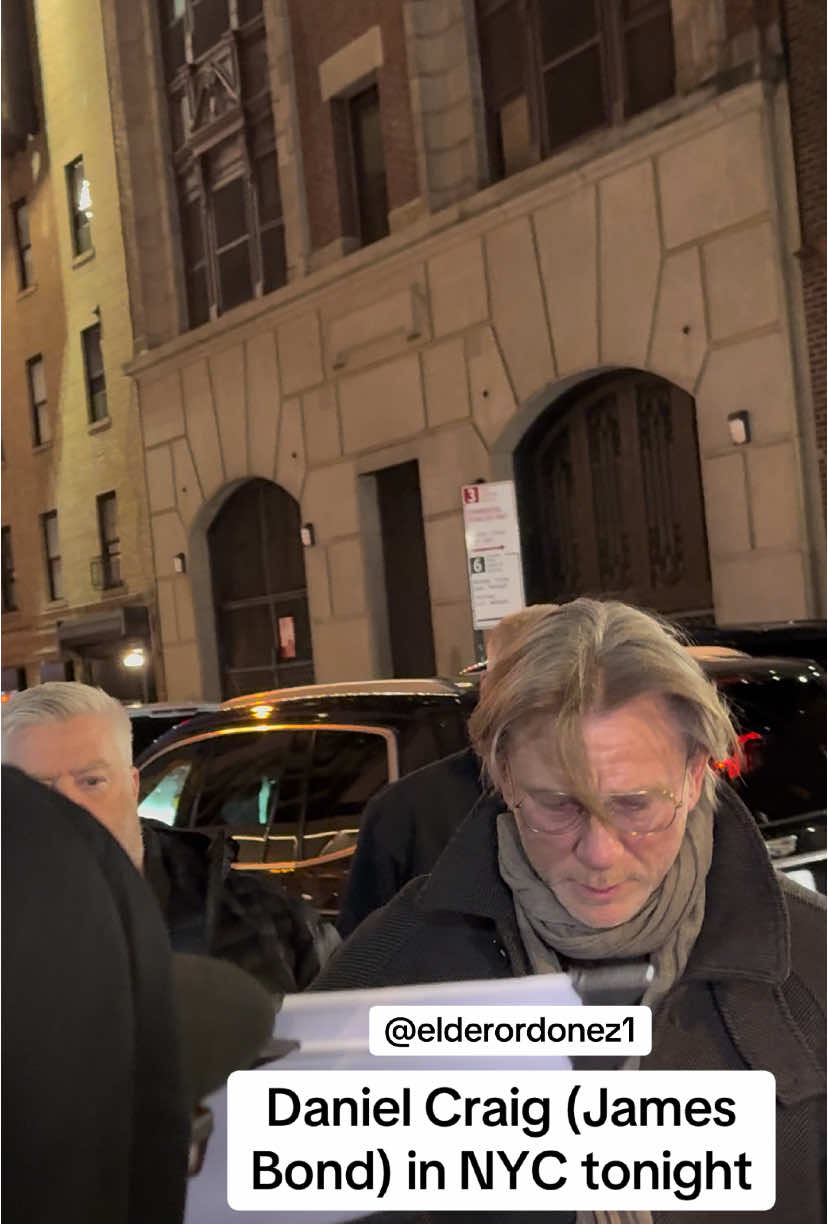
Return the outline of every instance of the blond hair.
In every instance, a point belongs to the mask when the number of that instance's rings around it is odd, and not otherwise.
[[[660,696],[671,710],[686,741],[688,757],[700,753],[717,761],[738,750],[736,734],[726,706],[714,685],[684,647],[677,629],[653,615],[621,602],[580,598],[558,608],[548,604],[545,612],[526,623],[495,662],[469,725],[471,740],[492,782],[502,790],[510,741],[530,722],[541,717],[553,723],[556,759],[578,798],[594,801],[593,784],[583,745],[581,721],[586,714],[612,712],[640,695]],[[716,776],[708,768],[701,798],[712,806],[715,796]]]
[[[122,704],[100,688],[72,681],[50,681],[13,694],[2,706],[2,738],[4,758],[13,763],[14,741],[28,730],[46,723],[60,723],[79,716],[96,715],[106,718],[110,723],[120,752],[129,767],[132,763],[132,728],[129,716]]]
[[[503,617],[490,632],[486,642],[487,666],[493,667],[496,662],[523,633],[550,613],[558,609],[559,604],[544,604],[531,605]]]

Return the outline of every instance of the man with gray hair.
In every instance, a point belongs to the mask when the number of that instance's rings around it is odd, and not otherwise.
[[[89,811],[119,843],[139,872],[143,873],[162,910],[175,951],[214,956],[240,965],[273,992],[283,993],[307,986],[340,940],[306,900],[290,896],[276,878],[268,873],[244,873],[232,869],[238,846],[223,829],[212,832],[170,828],[158,821],[138,820],[139,773],[132,765],[131,721],[123,705],[100,689],[75,682],[48,682],[15,694],[2,706],[2,759]]]
[[[140,872],[144,854],[140,823],[137,815],[138,773],[132,764],[132,726],[124,706],[100,689],[74,682],[47,682],[13,695],[2,707],[3,759],[88,810],[116,838]]]
[[[639,1064],[647,1070],[767,1070],[777,1077],[777,1201],[765,1218],[777,1224],[824,1219],[825,1085],[825,909],[823,899],[775,873],[753,818],[730,787],[720,786],[711,764],[738,750],[734,727],[721,697],[671,629],[645,612],[621,603],[578,599],[526,626],[495,663],[470,723],[471,740],[498,794],[478,805],[458,830],[430,874],[413,881],[386,907],[367,918],[316,982],[314,989],[345,989],[550,972],[620,962],[647,967],[650,977],[640,1000],[653,1011],[653,1049]]]

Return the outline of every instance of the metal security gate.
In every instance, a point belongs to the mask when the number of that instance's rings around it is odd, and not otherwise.
[[[522,440],[515,457],[528,601],[566,600],[581,595],[611,596],[661,612],[690,619],[708,619],[712,614],[712,597],[693,399],[663,379],[633,371],[592,380],[546,410]]]
[[[208,538],[222,688],[224,698],[270,689],[309,683],[314,679],[304,557],[300,536],[300,513],[298,503],[281,487],[261,478],[246,483],[225,502],[209,529]]]

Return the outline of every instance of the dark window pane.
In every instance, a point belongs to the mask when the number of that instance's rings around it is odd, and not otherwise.
[[[550,150],[557,148],[600,126],[605,120],[599,48],[595,46],[567,60],[544,74],[544,88],[547,111]]]
[[[249,21],[260,14],[262,10],[262,0],[237,0],[238,19],[240,25],[244,25]]]
[[[258,96],[267,91],[269,86],[268,71],[268,61],[264,30],[262,30],[254,37],[248,39],[241,44],[240,51],[243,97],[245,101]]]
[[[598,32],[598,24],[595,0],[539,0],[539,15],[542,61],[546,63],[563,55],[595,37]]]
[[[50,598],[53,600],[58,600],[63,598],[62,571],[60,557],[50,561],[49,565],[50,569]]]
[[[207,288],[207,275],[206,268],[202,267],[191,271],[187,277],[187,288],[189,323],[190,327],[195,327],[209,321],[209,298]]]
[[[673,95],[675,88],[675,66],[671,19],[668,13],[630,29],[625,38],[627,85],[628,94],[626,114],[634,115]]]
[[[185,44],[183,22],[179,20],[173,25],[162,28],[162,44],[165,72],[168,80],[174,76],[177,71],[185,62]]]
[[[215,600],[217,604],[263,595],[267,592],[263,556],[262,523],[259,506],[260,490],[257,482],[252,481],[245,484],[226,501],[211,525],[208,533]]]
[[[223,665],[231,669],[254,667],[277,662],[278,649],[269,602],[261,602],[239,608],[222,609],[219,615],[219,635]]]
[[[375,86],[354,98],[351,103],[351,115],[357,195],[360,221],[361,241],[365,245],[388,235],[388,207],[379,97],[378,90]]]
[[[355,843],[362,812],[367,802],[388,780],[386,741],[383,737],[365,732],[319,730],[316,734],[302,858],[310,858],[325,853],[332,838],[338,834],[336,849],[349,844],[342,837],[351,834]]]
[[[524,90],[525,69],[524,64],[526,36],[525,20],[520,15],[517,3],[513,1],[489,16],[480,18],[478,22],[478,35],[485,100],[487,105],[496,110],[508,98]]]
[[[253,289],[249,250],[249,243],[245,241],[238,245],[230,248],[218,256],[218,265],[222,311],[226,311],[250,299],[253,295]]]
[[[246,234],[248,230],[245,201],[244,185],[242,179],[236,179],[215,190],[212,196],[217,248],[221,248]]]
[[[216,44],[229,27],[227,0],[194,0],[192,11],[193,15],[193,54],[198,57]]]
[[[280,219],[282,215],[277,160],[275,152],[259,159],[256,163],[256,181],[258,196],[259,225]]]
[[[287,280],[285,241],[283,225],[276,225],[262,233],[261,238],[263,273],[263,291],[267,293],[283,286]]]
[[[258,732],[241,732],[213,738],[201,744],[195,782],[198,789],[190,822],[196,827],[225,826],[240,839],[240,861],[263,860],[265,837],[268,845],[267,857],[275,861],[296,859],[305,797],[305,776],[310,748],[310,732],[269,730]]]
[[[182,219],[182,235],[185,261],[188,267],[192,267],[200,263],[204,256],[203,241],[201,204],[197,199],[182,205],[181,215]]]
[[[4,612],[14,611],[17,607],[14,563],[12,550],[11,527],[2,527],[2,608]],[[7,687],[4,682],[3,689]]]

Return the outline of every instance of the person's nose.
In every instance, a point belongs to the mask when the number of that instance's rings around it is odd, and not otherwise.
[[[576,848],[576,855],[581,862],[593,870],[604,870],[612,867],[623,852],[623,846],[614,830],[604,821],[594,815],[590,814],[585,828]]]

